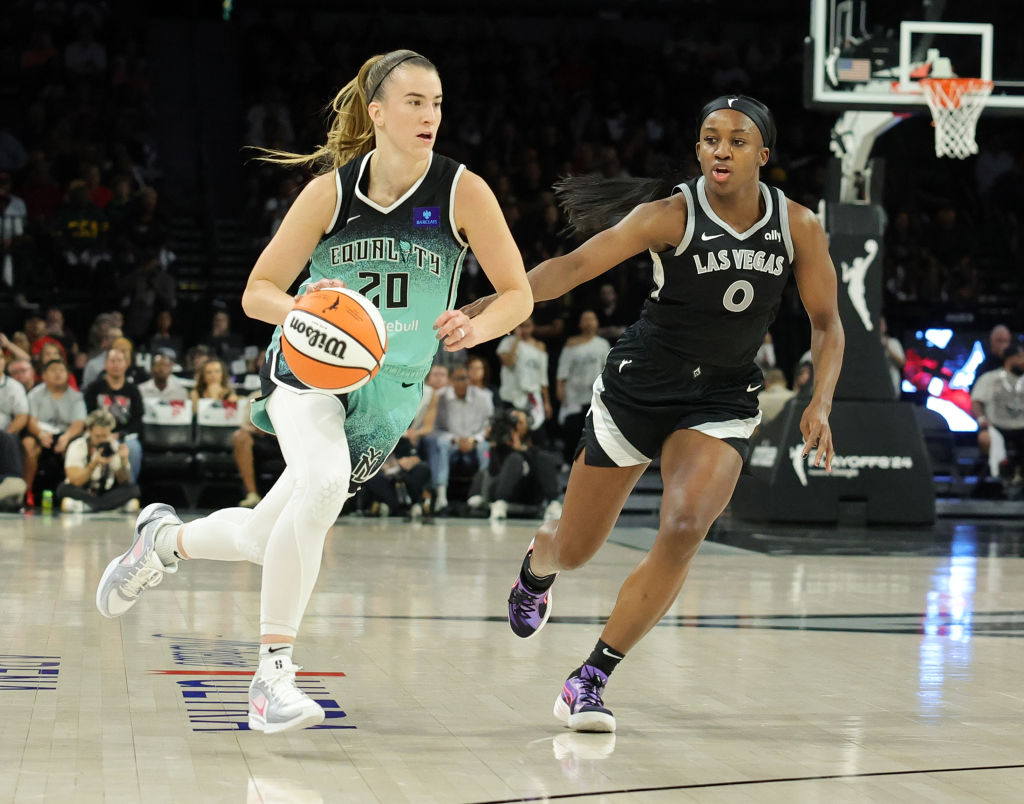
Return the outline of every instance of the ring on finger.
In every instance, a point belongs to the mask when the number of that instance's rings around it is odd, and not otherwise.
[[[459,326],[458,330],[460,335],[460,340],[465,338],[465,332],[463,328]]]

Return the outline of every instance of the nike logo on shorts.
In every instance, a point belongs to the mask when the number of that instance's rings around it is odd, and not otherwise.
[[[753,392],[761,388],[761,384],[758,384],[754,385],[748,385],[747,390],[748,394],[749,393]]]
[[[715,239],[725,235],[721,233],[713,235],[709,235],[706,233],[701,233],[701,241],[707,241]]]
[[[412,387],[416,385],[416,383],[406,383],[404,382],[401,384],[403,388],[407,388]]]

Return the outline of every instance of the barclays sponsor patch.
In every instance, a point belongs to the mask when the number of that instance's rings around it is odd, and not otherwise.
[[[440,207],[416,207],[414,210],[414,218],[413,222],[415,227],[440,227]]]

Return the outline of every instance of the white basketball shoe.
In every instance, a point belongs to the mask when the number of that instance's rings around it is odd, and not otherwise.
[[[99,582],[96,595],[96,604],[99,611],[105,617],[114,618],[122,615],[135,604],[146,589],[158,585],[165,574],[177,572],[178,562],[166,566],[156,554],[155,547],[156,532],[163,521],[169,517],[181,524],[172,506],[156,502],[144,508],[137,517],[133,541],[129,550],[109,563]]]
[[[249,688],[249,729],[271,734],[311,727],[323,722],[325,715],[324,709],[297,686],[295,673],[302,668],[294,664],[288,656],[271,657],[262,660]]]

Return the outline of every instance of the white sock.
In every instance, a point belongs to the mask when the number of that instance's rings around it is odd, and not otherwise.
[[[259,654],[259,670],[267,669],[274,660],[286,657],[291,661],[293,650],[293,643],[282,642],[284,643],[266,643],[260,645]]]
[[[176,518],[166,517],[158,526],[154,544],[157,555],[165,566],[174,566],[181,557],[177,550],[177,537],[181,524]]]

